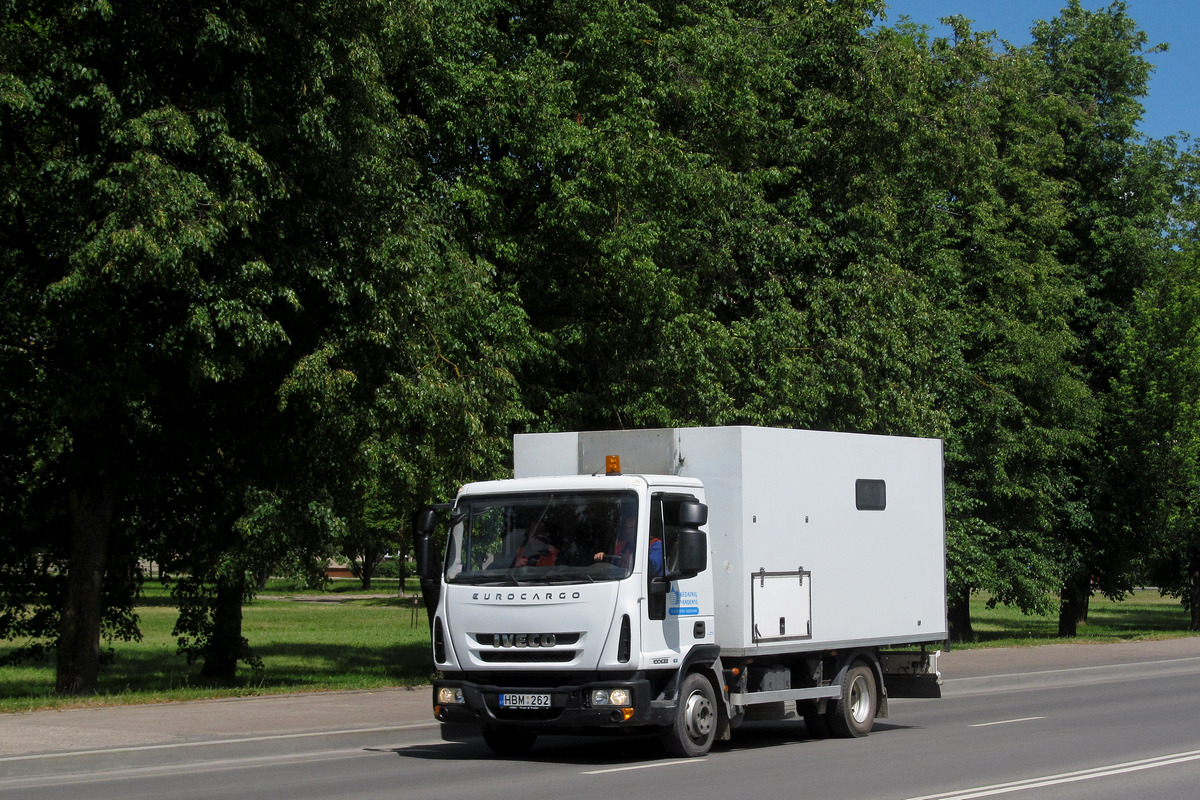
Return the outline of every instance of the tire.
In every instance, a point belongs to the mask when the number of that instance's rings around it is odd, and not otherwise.
[[[661,737],[664,748],[669,754],[677,757],[690,758],[702,756],[708,753],[715,738],[718,722],[718,711],[715,694],[712,685],[702,674],[691,673],[684,679],[680,692],[674,723],[663,731]]]
[[[485,744],[497,755],[504,757],[519,757],[528,753],[537,739],[537,734],[524,728],[507,726],[503,727],[488,727],[483,729],[482,734]]]
[[[855,738],[867,735],[872,728],[878,707],[878,690],[873,669],[860,663],[850,668],[847,672],[843,681],[841,698],[827,705],[826,719],[833,734],[843,738]]]
[[[829,725],[827,715],[819,711],[817,701],[798,701],[796,710],[801,714],[810,737],[814,739],[824,739],[830,736]]]

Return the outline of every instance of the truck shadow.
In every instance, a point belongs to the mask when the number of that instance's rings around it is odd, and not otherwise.
[[[549,763],[601,768],[628,767],[660,761],[667,758],[656,736],[589,737],[549,735],[540,737],[529,754],[518,757],[500,757],[493,753],[480,738],[474,737],[459,741],[431,743],[391,748],[381,752],[391,752],[402,758],[425,760],[492,760],[505,763]]]
[[[772,721],[768,722],[748,722],[736,731],[731,741],[717,743],[713,750],[720,748],[728,751],[761,749],[782,745],[808,742],[817,743],[824,741],[836,742],[843,741],[835,738],[815,736],[810,733],[804,723],[799,721]],[[882,734],[892,731],[907,730],[913,727],[877,721],[873,726],[871,736]]]
[[[376,752],[389,752],[406,759],[433,760],[491,760],[508,763],[549,763],[617,770],[672,759],[666,754],[655,735],[632,735],[615,737],[544,736],[539,738],[533,749],[525,756],[505,758],[495,755],[478,736],[468,736],[459,741],[448,741],[392,748]],[[783,745],[811,742],[815,745],[827,740],[812,736],[802,722],[751,722],[739,728],[731,741],[715,742],[710,757],[741,751],[766,749]],[[871,735],[910,729],[914,727],[876,722]]]

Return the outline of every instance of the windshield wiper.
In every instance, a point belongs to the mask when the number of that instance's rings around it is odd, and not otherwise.
[[[455,577],[451,582],[456,583],[463,583],[473,585],[492,585],[496,584],[517,586],[522,584],[513,576],[505,572],[484,575],[476,574],[460,575]]]
[[[548,585],[558,585],[583,582],[595,583],[596,579],[586,572],[581,572],[577,573],[572,573],[568,575],[557,575],[538,582]]]

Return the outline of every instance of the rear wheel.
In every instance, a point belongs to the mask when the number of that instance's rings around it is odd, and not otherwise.
[[[819,711],[818,701],[798,701],[797,710],[801,715],[810,736],[815,739],[824,739],[830,736],[829,724],[826,714]]]
[[[537,734],[526,729],[517,727],[489,727],[483,729],[482,734],[485,743],[495,754],[505,757],[513,757],[525,755],[531,749],[537,738]]]
[[[702,675],[693,672],[684,679],[679,696],[674,723],[662,733],[663,746],[670,754],[679,757],[695,757],[702,756],[709,752],[716,733],[718,714],[715,694],[711,683]]]
[[[844,680],[840,699],[827,705],[826,717],[831,731],[839,737],[854,738],[867,735],[872,728],[878,705],[878,691],[873,670],[868,666],[859,664],[849,669]]]

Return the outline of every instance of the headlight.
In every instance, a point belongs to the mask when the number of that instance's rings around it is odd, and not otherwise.
[[[606,706],[611,706],[626,707],[631,705],[631,699],[629,690],[624,688],[608,689],[598,688],[591,691],[591,704],[593,707]]]
[[[461,689],[454,687],[439,687],[437,695],[437,703],[441,705],[456,704],[460,704],[464,703],[464,697]]]

